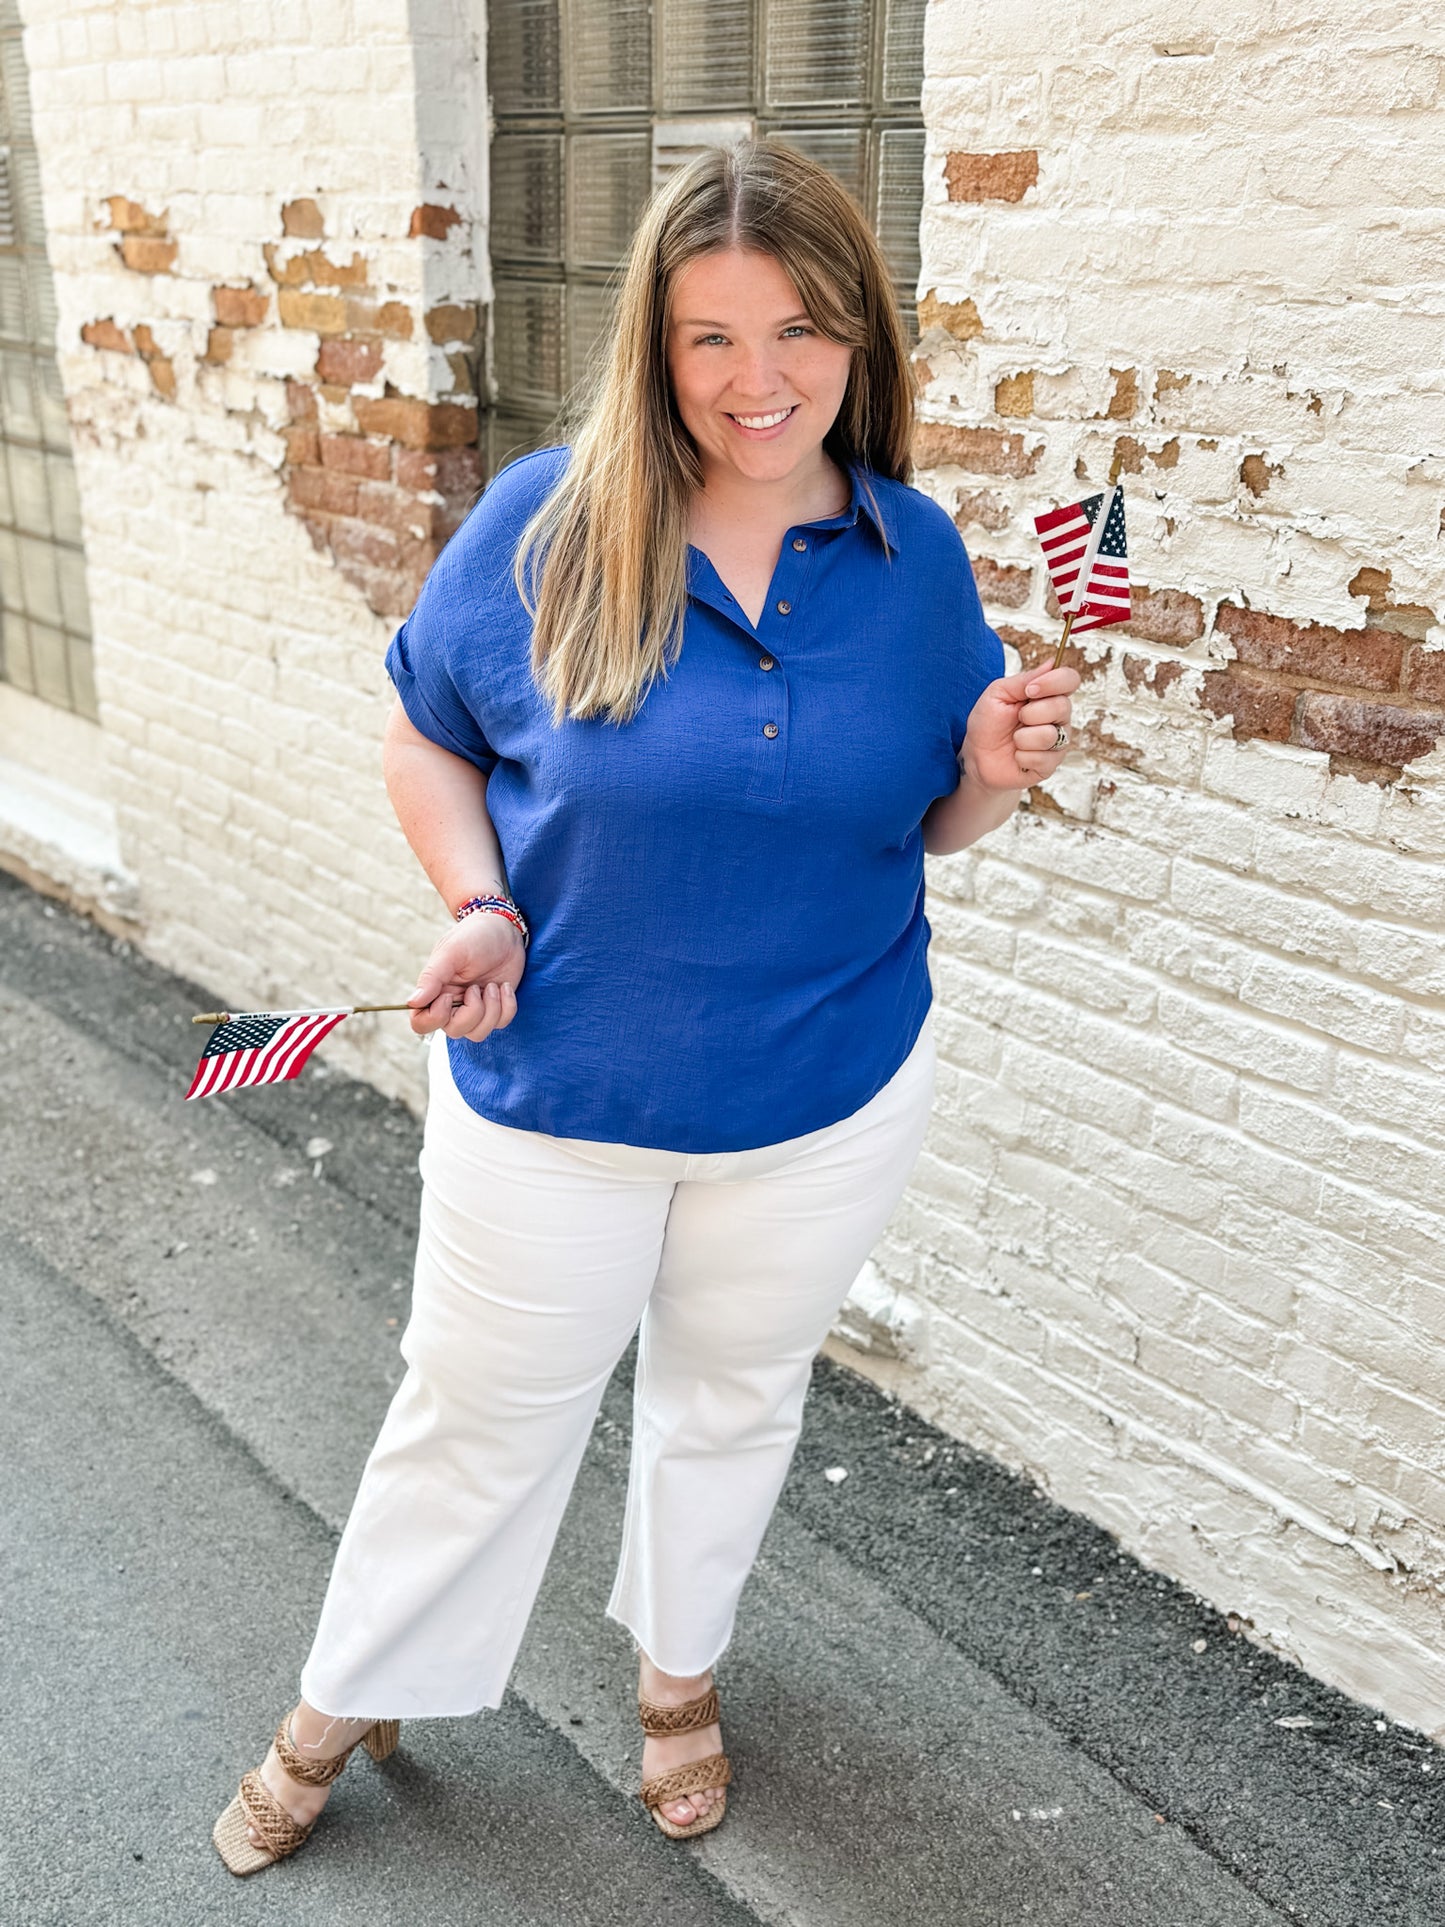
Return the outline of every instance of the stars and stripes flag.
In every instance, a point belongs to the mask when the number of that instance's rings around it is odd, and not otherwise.
[[[1130,600],[1123,492],[1117,484],[1104,492],[1036,517],[1035,526],[1058,601],[1074,633],[1129,620]]]
[[[187,1100],[219,1092],[292,1079],[298,1075],[315,1047],[356,1008],[352,1006],[320,1010],[226,1015],[209,1038],[186,1095]]]

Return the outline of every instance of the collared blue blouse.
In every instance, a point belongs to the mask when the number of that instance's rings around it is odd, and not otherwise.
[[[854,465],[847,509],[788,529],[756,630],[701,550],[690,546],[682,653],[629,723],[570,719],[557,729],[529,671],[531,623],[510,574],[522,526],[562,475],[570,450],[545,448],[504,466],[440,556],[386,658],[408,717],[423,735],[489,773],[487,804],[531,939],[513,1023],[479,1042],[449,1040],[452,1071],[464,1099],[483,1116],[523,1130],[701,1154],[754,1148],[820,1129],[853,1113],[881,1089],[907,1056],[930,1004],[921,820],[930,803],[955,789],[966,720],[984,685],[1005,671],[1001,643],[984,621],[962,539],[945,511],[919,491]],[[865,474],[882,510],[878,521],[859,485]]]

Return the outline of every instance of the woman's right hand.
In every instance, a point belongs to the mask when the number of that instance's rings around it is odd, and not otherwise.
[[[420,974],[416,988],[409,998],[412,1031],[423,1036],[441,1029],[450,1037],[477,1040],[510,1023],[516,1012],[516,987],[525,969],[526,950],[520,933],[509,919],[493,912],[474,911],[439,938]]]

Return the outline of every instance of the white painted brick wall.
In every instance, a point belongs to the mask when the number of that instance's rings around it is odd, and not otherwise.
[[[929,420],[1022,433],[1039,466],[1016,480],[937,465],[919,481],[950,509],[986,491],[992,531],[965,508],[959,523],[973,553],[1032,567],[1032,514],[1101,483],[1119,433],[1155,450],[1178,437],[1178,463],[1125,476],[1136,577],[1200,598],[1206,633],[1189,645],[1158,647],[1117,628],[1085,640],[1094,673],[1076,703],[1119,747],[1108,763],[1077,753],[1051,787],[1058,810],[1028,809],[974,851],[930,864],[942,1065],[938,1110],[911,1190],[876,1256],[875,1295],[890,1284],[926,1316],[928,1352],[898,1361],[832,1346],[961,1436],[1004,1458],[1315,1672],[1437,1736],[1445,1735],[1445,1167],[1444,756],[1438,747],[1390,785],[1332,773],[1322,751],[1235,737],[1199,704],[1200,677],[1235,653],[1207,619],[1222,600],[1354,631],[1365,611],[1348,586],[1362,564],[1391,570],[1391,598],[1440,613],[1445,401],[1437,371],[1445,292],[1445,30],[1411,6],[1259,10],[1227,0],[1208,15],[1160,0],[1070,16],[1032,0],[993,10],[940,0],[928,8],[925,114],[929,132],[920,294],[976,305],[983,332],[969,341],[926,329],[920,344]],[[1038,151],[1038,184],[1016,202],[947,200],[945,156]],[[1124,653],[1186,666],[1163,695],[1125,683]],[[996,383],[1035,370],[1034,406],[1022,420],[995,413]],[[1053,641],[1038,570],[1027,603],[993,618]],[[1119,368],[1139,370],[1140,406],[1131,419],[1102,420]],[[1241,461],[1257,452],[1281,471],[1258,499],[1240,484]],[[1191,383],[1156,393],[1161,367]]]
[[[304,195],[319,201],[337,259],[361,249],[417,319],[413,341],[388,344],[385,374],[403,394],[428,396],[434,356],[419,317],[435,301],[488,298],[480,255],[407,237],[413,207],[459,195],[471,215],[484,208],[485,104],[475,60],[482,11],[461,0],[427,9],[427,33],[415,40],[407,0],[315,0],[309,5],[198,6],[174,0],[25,0],[26,42],[58,305],[60,364],[72,413],[95,628],[97,678],[123,857],[135,877],[148,949],[231,1005],[404,997],[440,924],[440,908],[400,836],[379,781],[379,735],[391,694],[381,663],[395,622],[376,617],[286,506],[282,466],[285,380],[314,364],[317,337],[271,323],[245,334],[225,368],[204,364],[214,285],[267,284],[263,244],[281,240],[281,205]],[[353,1020],[325,1048],[335,1061],[417,1101],[421,1050],[401,1017]],[[165,216],[179,251],[173,274],[132,273],[118,258],[105,204],[117,194]],[[80,328],[101,317],[148,326],[177,372],[177,402],[162,399],[140,360],[82,346]],[[444,75],[450,114],[419,110],[418,85],[436,93]]]

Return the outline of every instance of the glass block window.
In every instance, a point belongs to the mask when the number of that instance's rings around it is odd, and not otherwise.
[[[79,507],[66,413],[55,360],[56,312],[42,217],[37,158],[31,130],[29,92],[17,0],[0,0],[0,678],[44,700],[94,719],[96,710]]]
[[[495,290],[486,450],[489,470],[547,440],[557,411],[587,367],[610,316],[613,278],[652,186],[706,145],[750,135],[776,135],[831,169],[867,210],[895,278],[906,327],[915,336],[924,139],[920,106],[925,0],[490,0],[488,77],[491,100],[491,244]]]

